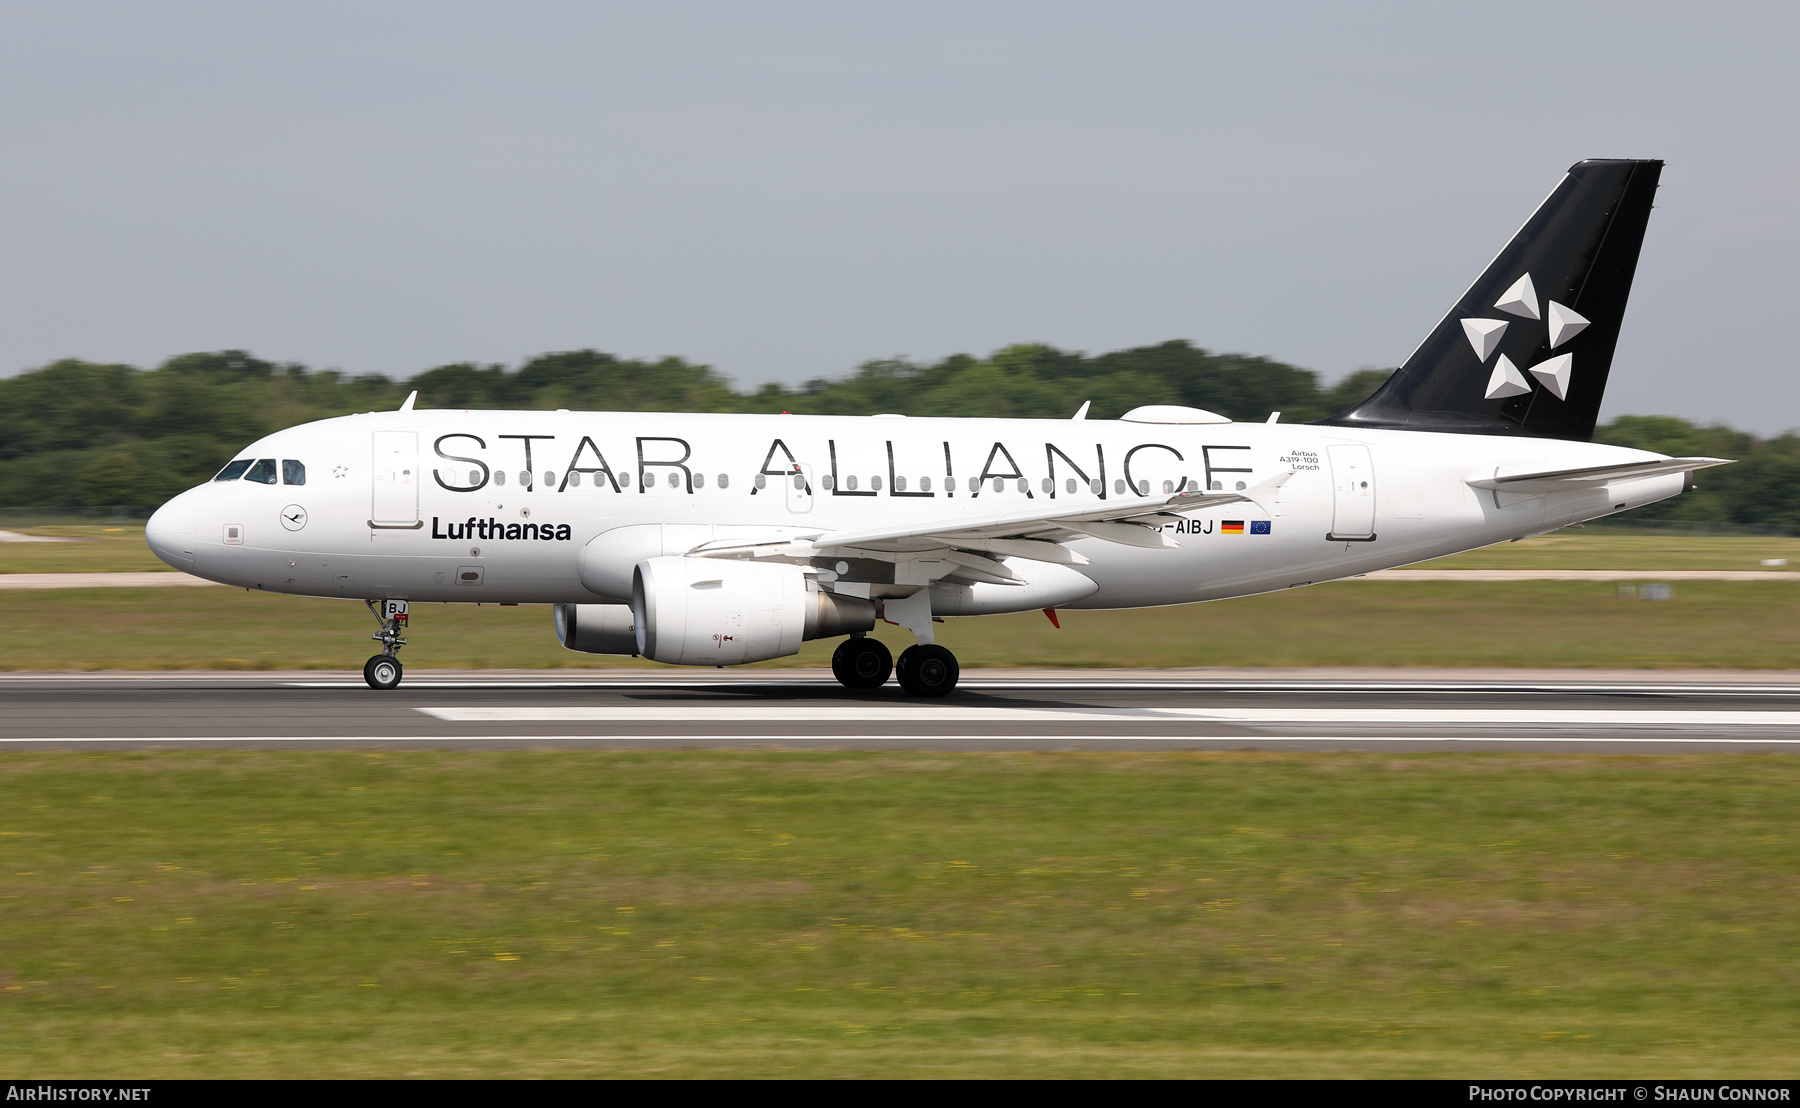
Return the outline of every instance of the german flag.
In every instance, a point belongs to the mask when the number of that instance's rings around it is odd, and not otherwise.
[[[1220,525],[1220,533],[1228,535],[1243,535],[1245,528],[1244,520],[1223,520]]]

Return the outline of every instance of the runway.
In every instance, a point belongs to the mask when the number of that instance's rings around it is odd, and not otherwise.
[[[1800,674],[1696,674],[1467,671],[970,671],[953,697],[927,702],[908,697],[894,686],[853,694],[819,671],[672,671],[459,673],[415,671],[397,691],[374,692],[357,675],[308,673],[16,674],[0,677],[0,749],[84,748],[393,746],[398,747],[693,747],[915,749],[1523,750],[1652,753],[1800,750]]]

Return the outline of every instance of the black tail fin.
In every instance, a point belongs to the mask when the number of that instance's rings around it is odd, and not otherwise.
[[[1587,441],[1593,434],[1662,164],[1659,160],[1585,160],[1572,167],[1546,200],[1405,363],[1366,402],[1320,423],[1332,425],[1480,434],[1518,434]]]

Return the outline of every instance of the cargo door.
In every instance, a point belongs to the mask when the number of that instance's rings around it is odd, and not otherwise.
[[[376,527],[415,528],[422,525],[419,515],[418,446],[417,432],[408,431],[378,431],[373,434],[373,484],[371,525]]]
[[[1363,445],[1340,444],[1328,446],[1334,488],[1332,529],[1326,537],[1331,540],[1350,541],[1373,541],[1375,537],[1375,481],[1370,448]]]

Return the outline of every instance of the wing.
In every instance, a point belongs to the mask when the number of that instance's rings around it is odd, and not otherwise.
[[[1011,512],[747,542],[725,541],[705,544],[690,552],[691,556],[796,560],[836,556],[916,563],[933,561],[932,575],[995,583],[1015,583],[1018,577],[998,559],[1016,557],[1069,565],[1087,564],[1087,559],[1063,544],[1088,537],[1137,547],[1168,548],[1177,546],[1160,529],[1178,518],[1174,513],[1234,503],[1258,503],[1271,498],[1293,474],[1290,470],[1243,492],[1188,492],[1124,499],[1063,508],[1050,505]]]
[[[1732,464],[1732,460],[1698,457],[1612,465],[1472,479],[1466,483],[1475,488],[1516,493],[1567,491],[1603,485],[1616,481],[1686,472],[1726,464]]]

